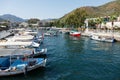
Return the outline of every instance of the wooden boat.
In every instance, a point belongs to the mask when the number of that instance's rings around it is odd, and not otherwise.
[[[115,42],[115,39],[113,38],[101,37],[97,35],[93,35],[92,34],[91,39],[99,41],[108,42],[112,42],[110,43]]]
[[[81,33],[76,31],[70,31],[70,34],[71,36],[80,37]]]
[[[7,76],[11,76],[21,74],[25,74],[30,71],[34,70],[41,67],[45,67],[46,63],[46,59],[42,58],[35,58],[21,59],[17,59],[12,61],[8,58],[0,58],[0,77]]]

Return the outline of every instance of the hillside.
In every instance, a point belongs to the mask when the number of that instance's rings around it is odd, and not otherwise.
[[[8,20],[12,22],[23,22],[25,20],[23,19],[10,14],[4,14],[6,15],[1,15],[0,18],[5,19],[3,20]]]
[[[117,1],[113,1],[105,4],[97,7],[91,6],[81,7],[76,9],[62,17],[61,19],[67,17],[69,15],[74,13],[75,15],[75,11],[79,11],[79,12],[83,10],[87,13],[88,16],[86,17],[94,17],[105,16],[109,16],[114,14],[115,15],[119,15],[120,13],[120,0],[115,0]]]
[[[87,6],[78,8],[74,10],[67,14],[66,14],[58,20],[56,22],[58,26],[62,26],[62,27],[67,25],[67,27],[71,26],[74,27],[83,26],[84,24],[84,20],[87,18],[93,18],[97,17],[112,16],[114,15],[119,16],[120,14],[120,0],[117,0],[110,2],[100,6],[95,7],[93,6]]]

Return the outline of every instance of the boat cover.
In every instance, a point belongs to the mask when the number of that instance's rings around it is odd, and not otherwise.
[[[9,67],[10,66],[10,62],[9,58],[3,58],[5,57],[1,58],[0,59],[0,69],[5,69]]]

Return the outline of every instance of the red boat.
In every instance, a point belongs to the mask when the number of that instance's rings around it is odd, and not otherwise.
[[[80,37],[81,33],[76,31],[70,31],[70,34],[71,36]]]

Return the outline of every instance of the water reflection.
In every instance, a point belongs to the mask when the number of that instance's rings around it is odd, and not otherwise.
[[[111,50],[114,44],[115,43],[111,43],[101,42],[97,42],[93,44],[94,46],[93,45],[92,50],[103,50],[108,51],[106,50]]]
[[[75,53],[73,54],[78,53],[80,53],[82,51],[83,47],[82,48],[83,44],[83,41],[82,43],[81,37],[78,37],[68,36],[63,37],[65,38],[65,45],[67,49],[68,53]]]

